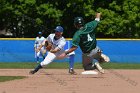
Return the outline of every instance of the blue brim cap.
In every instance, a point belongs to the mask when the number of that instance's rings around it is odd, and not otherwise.
[[[38,34],[42,34],[42,32],[38,32]]]
[[[63,27],[59,26],[57,26],[54,30],[57,32],[63,32]]]

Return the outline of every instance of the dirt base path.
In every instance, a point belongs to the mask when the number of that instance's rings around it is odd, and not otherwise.
[[[4,82],[0,82],[0,93],[139,93],[140,83],[140,70],[106,70],[106,74],[100,75],[83,75],[79,74],[84,70],[78,69],[76,69],[77,75],[69,75],[67,69],[46,69],[48,70],[42,69],[37,73],[33,75],[29,75],[28,72],[29,74],[30,69],[0,69],[0,76],[24,76],[28,77],[24,79],[10,81]]]

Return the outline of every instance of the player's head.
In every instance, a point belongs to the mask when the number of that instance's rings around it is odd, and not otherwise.
[[[59,26],[56,26],[55,30],[54,28],[55,32],[63,32],[64,28],[63,30],[63,27]]]
[[[42,32],[38,32],[38,35],[42,35]]]
[[[64,30],[62,26],[56,26],[55,30],[54,28],[55,32],[55,38],[59,39],[62,35]]]
[[[41,37],[42,36],[42,32],[38,32],[38,36]]]
[[[74,25],[77,29],[81,28],[84,24],[84,21],[82,17],[76,17],[74,20]]]

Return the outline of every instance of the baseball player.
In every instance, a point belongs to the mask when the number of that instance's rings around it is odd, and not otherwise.
[[[39,47],[41,44],[45,39],[42,35],[42,32],[38,32],[38,36],[36,37],[34,46],[35,52],[35,57],[37,61],[38,64],[39,62],[39,58],[43,57],[42,58],[44,59],[45,57],[45,52],[46,54],[45,49],[43,46],[40,50],[41,51],[36,52],[36,49],[39,48]]]
[[[82,61],[83,67],[85,71],[90,70],[92,70],[97,69],[99,72],[104,73],[104,69],[100,66],[100,63],[104,62],[108,62],[110,61],[109,57],[103,54],[102,53],[101,49],[95,45],[97,44],[97,43],[95,35],[96,29],[97,26],[100,20],[101,13],[97,13],[96,16],[95,20],[92,21],[87,23],[84,26],[84,21],[82,17],[76,17],[74,20],[74,26],[78,29],[75,33],[72,40],[72,46],[69,50],[59,56],[63,57],[67,55],[78,48],[79,45],[83,53],[82,56]],[[93,64],[93,60],[95,59],[98,61]]]
[[[64,37],[62,36],[63,32],[63,28],[61,26],[57,26],[54,30],[55,30],[55,33],[49,35],[40,46],[36,51],[38,52],[38,50],[39,52],[44,45],[48,51],[48,53],[44,60],[33,70],[32,70],[28,73],[33,74],[35,73],[44,66],[49,64],[49,63],[53,62],[54,59],[62,59],[66,57],[61,58],[63,57],[59,57],[59,55],[65,52],[64,47],[66,43],[66,41]],[[75,72],[73,69],[74,62],[73,58],[75,57],[71,56],[75,54],[73,53],[72,53],[69,55],[71,62],[72,60],[69,71],[70,74],[74,74]]]
[[[70,55],[69,53],[67,57],[69,58],[69,73],[72,74],[76,74],[76,72],[74,70],[74,66],[75,56],[75,52],[74,51],[70,53]],[[69,49],[65,50],[66,51]],[[59,57],[60,57],[60,56],[59,55]]]

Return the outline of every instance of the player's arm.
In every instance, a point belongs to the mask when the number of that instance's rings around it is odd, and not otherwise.
[[[57,53],[59,51],[65,46],[66,42],[64,42],[66,41],[62,42],[54,49],[49,51],[52,53]]]
[[[36,52],[39,52],[44,45],[45,45],[46,39],[45,39],[42,44],[40,44],[38,48],[37,47]]]
[[[62,49],[59,49],[58,47],[52,50],[50,50],[51,53],[55,53],[61,50]]]
[[[90,28],[95,29],[100,21],[101,13],[96,13],[95,20],[94,20],[90,22],[86,23],[86,27],[92,27]],[[94,29],[93,31],[95,31]]]
[[[67,51],[64,53],[67,55],[72,52],[76,50],[77,49],[80,42],[79,34],[80,35],[79,33],[75,33],[72,40],[72,47]]]
[[[43,46],[42,43],[36,50],[36,52],[39,52]]]
[[[74,51],[78,48],[77,46],[73,46],[68,50],[64,52],[66,53],[62,53],[59,57],[60,58],[64,58],[65,57],[70,53]]]
[[[37,44],[35,42],[34,46],[34,50],[36,50]]]
[[[34,45],[34,50],[38,49],[37,48],[37,42],[38,44],[37,39],[36,37]]]
[[[66,43],[65,39],[64,41],[61,41],[57,47],[54,49],[49,51],[52,53],[55,53],[61,50],[61,48],[62,50]]]
[[[100,21],[101,15],[101,13],[97,13],[95,19],[96,21]]]
[[[69,50],[64,53],[67,55],[72,52],[76,50],[78,47],[76,46],[72,46]]]

